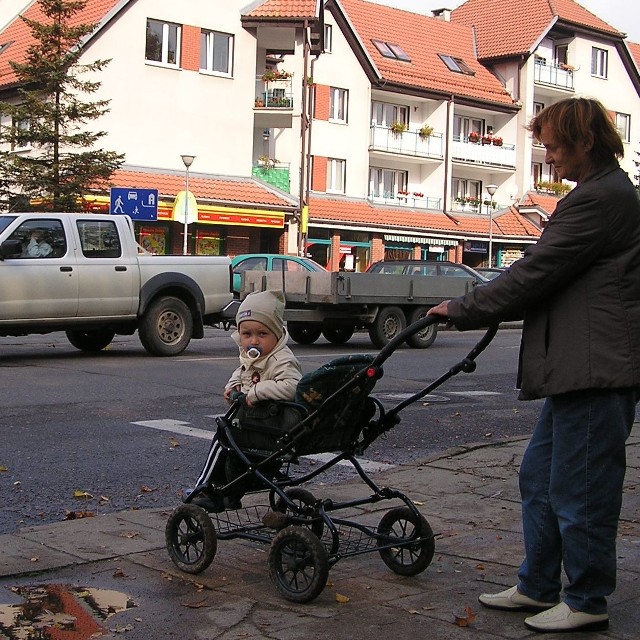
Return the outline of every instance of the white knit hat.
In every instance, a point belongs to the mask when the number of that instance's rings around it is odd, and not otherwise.
[[[283,333],[283,329],[285,302],[284,294],[280,291],[276,291],[268,290],[267,291],[255,292],[248,295],[241,303],[236,316],[236,324],[239,328],[241,322],[248,320],[255,320],[265,325],[276,335],[279,340]]]

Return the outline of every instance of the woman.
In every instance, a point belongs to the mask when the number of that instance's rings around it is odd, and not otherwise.
[[[596,100],[572,97],[547,107],[532,120],[529,129],[546,149],[545,161],[553,166],[559,177],[577,184],[559,203],[536,245],[499,277],[459,299],[446,301],[429,311],[446,317],[460,329],[476,328],[509,318],[524,318],[518,377],[521,399],[547,398],[521,465],[519,480],[522,502],[525,557],[518,574],[518,584],[504,591],[478,597],[483,606],[504,610],[531,610],[541,612],[524,620],[528,628],[541,632],[594,631],[608,628],[607,597],[615,590],[616,568],[615,546],[625,470],[625,442],[632,428],[640,379],[640,203],[635,189],[616,161],[623,156],[623,144],[604,107]],[[565,572],[564,601],[560,601],[562,566]]]

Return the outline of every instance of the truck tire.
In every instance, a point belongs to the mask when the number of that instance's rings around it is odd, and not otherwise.
[[[138,328],[140,341],[145,349],[154,356],[174,356],[183,352],[190,342],[193,332],[193,318],[187,305],[179,298],[169,296],[159,298],[151,303],[142,317]]]
[[[321,326],[311,323],[287,322],[287,330],[292,339],[299,344],[312,344],[321,336]]]
[[[411,347],[419,349],[422,349],[430,347],[436,339],[438,324],[434,323],[422,330],[414,334],[407,339],[407,344]],[[423,306],[413,309],[409,316],[409,325],[426,316],[427,312],[430,307]]]
[[[353,335],[355,328],[350,326],[326,328],[321,332],[326,340],[334,344],[344,344],[348,342]]]
[[[67,330],[65,333],[71,345],[82,351],[95,352],[101,351],[111,343],[115,335],[115,331],[98,329],[85,331],[79,330]]]
[[[373,344],[378,348],[382,348],[387,344],[406,327],[406,318],[404,313],[401,308],[394,306],[381,307],[374,321],[369,328],[369,336]]]

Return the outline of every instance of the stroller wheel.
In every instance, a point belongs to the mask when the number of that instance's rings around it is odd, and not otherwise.
[[[214,526],[209,516],[202,508],[192,504],[185,504],[176,508],[169,517],[165,530],[165,538],[167,550],[171,559],[178,568],[187,573],[196,574],[202,572],[210,565],[214,558],[217,550],[217,538]]]
[[[297,487],[286,490],[286,494],[292,502],[300,508],[313,505],[316,501],[315,496],[309,491],[303,488]],[[275,504],[275,510],[288,515],[301,515],[293,512],[283,499],[279,497]],[[324,522],[321,520],[310,522],[308,527],[319,539],[322,537],[324,529]]]
[[[377,543],[380,548],[379,552],[384,562],[391,570],[400,575],[409,576],[417,575],[428,567],[434,557],[435,547],[433,533],[428,521],[421,515],[416,517],[415,513],[407,507],[397,507],[387,512],[380,521],[377,532],[379,536]],[[410,541],[416,539],[415,543]]]
[[[268,558],[270,578],[279,592],[285,599],[297,603],[306,603],[317,597],[325,587],[328,578],[329,564],[326,550],[314,533],[305,527],[289,526],[279,532],[272,541]]]

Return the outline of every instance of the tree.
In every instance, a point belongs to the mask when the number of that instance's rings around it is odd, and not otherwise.
[[[86,39],[96,28],[95,24],[79,24],[80,14],[87,5],[87,0],[38,0],[38,5],[45,17],[42,22],[20,16],[30,29],[34,42],[28,48],[24,62],[12,61],[11,65],[18,79],[17,88],[9,101],[0,102],[0,113],[3,117],[0,133],[0,143],[6,143],[0,154],[0,206],[17,210],[35,210],[78,211],[84,208],[83,197],[91,190],[107,188],[111,175],[124,162],[124,154],[94,148],[106,131],[91,132],[86,129],[87,122],[95,120],[108,112],[109,100],[83,101],[83,94],[94,94],[101,85],[99,81],[80,78],[84,73],[94,76],[108,64],[110,60],[98,60],[83,65],[79,62]],[[16,154],[15,147],[31,150]]]

